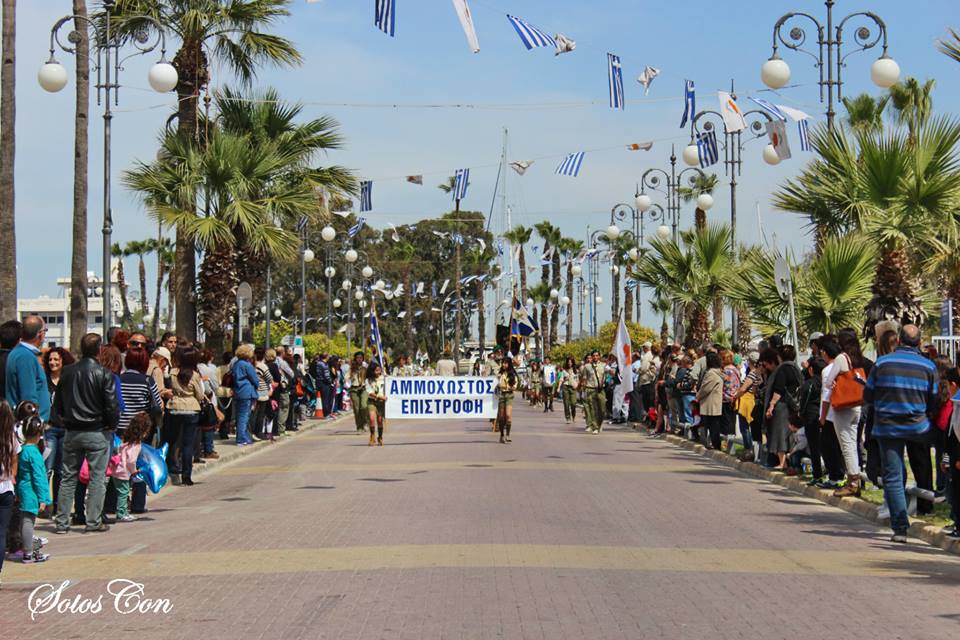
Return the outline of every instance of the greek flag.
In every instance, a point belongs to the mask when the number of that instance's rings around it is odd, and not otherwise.
[[[638,283],[638,281],[633,279],[628,279],[625,284],[625,288],[627,291],[631,291],[637,287]]]
[[[450,235],[451,240],[457,244],[462,245],[464,244],[464,237],[459,232],[455,232]]]
[[[498,256],[503,256],[504,254],[504,247],[502,239],[498,238],[496,244],[497,257]]]
[[[370,340],[376,351],[381,368],[385,371],[385,366],[383,358],[383,352],[381,336],[380,334],[375,307],[375,298],[371,297],[370,327]]]
[[[465,198],[469,184],[469,169],[457,169],[455,175],[455,182],[453,192],[453,199],[456,201],[460,201]]]
[[[527,310],[523,307],[518,299],[514,296],[513,303],[513,310],[511,316],[511,335],[528,336],[532,335],[539,331],[539,326],[534,316],[528,314]]]
[[[694,80],[685,80],[685,93],[684,97],[685,105],[682,120],[680,124],[680,128],[684,128],[688,121],[688,119],[696,115],[696,106]]]
[[[348,230],[348,237],[351,238],[355,237],[360,231],[363,227],[365,223],[365,217],[358,217],[357,222],[352,226]]]
[[[395,8],[396,0],[375,0],[375,26],[389,36],[394,37],[395,33]]]
[[[581,151],[567,155],[557,168],[555,174],[573,177],[577,177],[581,167],[585,152]]]
[[[372,181],[362,181],[360,185],[361,189],[360,204],[360,213],[372,210]]]
[[[622,69],[620,58],[614,54],[608,53],[608,77],[609,99],[610,108],[623,110],[625,108]]]
[[[700,167],[705,168],[718,162],[718,150],[716,134],[713,129],[697,135],[697,145]]]
[[[308,223],[308,216],[301,216],[296,227],[297,233],[303,232],[306,227]]]
[[[750,100],[781,121],[786,121],[788,116],[776,105],[767,100],[760,98],[749,97]]]
[[[800,144],[802,151],[811,151],[811,147],[809,139],[808,124],[806,119],[798,120],[798,125]]]
[[[513,26],[527,50],[538,47],[550,46],[556,48],[556,43],[555,39],[544,32],[527,23],[521,19],[508,14],[507,17]]]

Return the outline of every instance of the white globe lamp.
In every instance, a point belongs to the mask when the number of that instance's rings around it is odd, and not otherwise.
[[[596,304],[601,304],[603,303],[603,299],[602,296],[597,295],[595,299]]]
[[[373,275],[373,271],[372,267],[368,266],[364,266],[361,272],[363,277],[366,278],[371,278]]]
[[[308,263],[312,262],[315,258],[314,252],[310,249],[305,249],[303,253],[303,258],[304,262]]]
[[[339,298],[335,298],[332,302],[333,307],[336,308],[340,308],[342,304],[342,302]]]
[[[533,307],[535,303],[536,302],[532,299],[534,298],[527,298],[526,302],[526,306],[529,307]]]
[[[358,289],[354,294],[355,299],[359,301],[363,299],[364,298],[364,294],[362,290]]]
[[[334,240],[336,236],[336,230],[332,226],[328,225],[321,230],[321,236],[323,240],[329,242]]]
[[[344,279],[341,285],[341,288],[346,291],[350,290],[352,286],[352,282],[348,279]]]
[[[881,88],[887,89],[894,85],[898,81],[900,74],[900,67],[893,59],[884,55],[875,61],[871,67],[871,78],[875,85]]]
[[[568,296],[564,295],[564,296],[560,298],[560,303],[562,306],[566,306],[570,304],[571,300]]]
[[[772,144],[767,144],[764,148],[762,153],[763,159],[767,164],[774,166],[779,164],[781,160],[774,147]]]
[[[571,270],[571,274],[576,277],[576,276],[580,276],[582,272],[582,267],[579,265],[572,265]]]
[[[631,261],[636,261],[639,259],[639,251],[636,247],[632,247],[628,252],[628,255]]]
[[[277,318],[281,318],[282,314],[282,312],[280,309],[276,309],[274,312],[274,316]]]
[[[682,152],[682,159],[685,164],[691,167],[695,167],[699,165],[699,152],[697,146],[694,144],[690,144],[685,146]]]
[[[773,89],[778,89],[783,87],[789,82],[791,75],[789,65],[775,54],[761,66],[761,78],[764,84]]]
[[[333,266],[329,266],[325,268],[324,273],[325,275],[328,279],[333,278],[336,274],[336,270]]]
[[[347,250],[345,254],[345,260],[349,263],[355,263],[358,258],[358,252],[352,248]]]
[[[656,231],[657,238],[662,241],[666,241],[670,239],[671,235],[671,228],[667,225],[664,224],[659,226]]]
[[[164,59],[152,66],[148,74],[148,81],[151,87],[158,93],[166,93],[172,91],[178,85],[178,74],[175,68]]]
[[[606,233],[607,237],[611,240],[615,240],[619,237],[621,232],[619,228],[615,225],[611,225],[607,228]]]
[[[707,211],[711,209],[714,204],[714,200],[712,196],[707,193],[703,193],[698,196],[697,201],[697,207],[703,211]]]
[[[652,205],[652,200],[648,194],[642,193],[636,196],[635,201],[636,206],[639,211],[644,212],[650,209]]]
[[[367,305],[367,304],[366,300],[360,300],[359,305],[361,308],[365,308]]]
[[[385,281],[381,279],[378,279],[374,285],[373,289],[377,289],[382,290],[386,286]]]
[[[267,310],[265,305],[262,305],[260,308],[260,312],[265,315]]]
[[[559,296],[560,294],[558,290],[556,289],[551,289],[550,294],[551,299],[552,299],[556,300]]]
[[[64,88],[68,81],[68,73],[64,66],[52,58],[51,60],[41,66],[38,72],[38,81],[41,87],[45,90],[52,93],[58,92]]]
[[[389,291],[386,291],[384,295],[386,300],[392,300],[394,296],[393,292]]]
[[[611,275],[615,275],[619,274],[619,268],[617,265],[613,265],[609,268]]]

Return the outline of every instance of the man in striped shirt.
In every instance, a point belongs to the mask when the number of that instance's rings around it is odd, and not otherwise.
[[[904,449],[907,442],[923,442],[930,431],[930,413],[934,410],[937,394],[937,374],[935,365],[919,353],[921,338],[920,330],[917,326],[909,324],[901,328],[898,348],[892,353],[880,357],[868,376],[864,394],[864,403],[872,408],[874,417],[872,437],[877,438],[882,454],[884,494],[891,516],[892,542],[905,543],[909,522],[904,487]]]

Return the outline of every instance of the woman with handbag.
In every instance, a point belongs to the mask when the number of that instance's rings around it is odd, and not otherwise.
[[[832,366],[824,379],[824,385],[830,389],[830,408],[832,408],[834,428],[839,442],[847,478],[846,484],[833,492],[836,497],[861,496],[861,488],[859,454],[859,438],[858,433],[866,374],[864,370],[864,358],[861,352],[859,342],[855,335],[847,335],[840,343],[821,346],[825,361]]]
[[[122,439],[133,417],[142,412],[150,414],[152,426],[143,440],[149,441],[155,428],[162,421],[163,407],[160,391],[153,377],[146,374],[150,364],[150,356],[144,348],[134,347],[127,350],[124,361],[126,369],[120,376],[120,386],[124,401],[124,408],[120,414],[117,430],[117,435]],[[133,482],[131,486],[133,501],[133,513],[146,513],[146,485],[142,482]]]
[[[202,379],[197,370],[200,354],[194,347],[188,347],[178,354],[178,368],[171,370],[171,387],[174,394],[168,403],[169,427],[163,440],[172,446],[179,440],[180,444],[180,456],[168,453],[167,460],[168,468],[171,478],[176,478],[175,474],[179,474],[181,485],[193,486],[192,475],[194,446],[202,405],[206,400]]]

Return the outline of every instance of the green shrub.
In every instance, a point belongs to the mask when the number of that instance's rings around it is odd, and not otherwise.
[[[596,337],[590,337],[554,346],[549,355],[552,361],[556,363],[562,363],[567,356],[571,356],[579,363],[585,355],[595,349],[599,350],[604,356],[613,350],[618,324],[614,322],[609,322],[601,326]],[[636,323],[630,322],[627,326],[633,348],[637,350],[645,341],[657,342],[659,338],[659,333],[647,327],[642,326]]]

